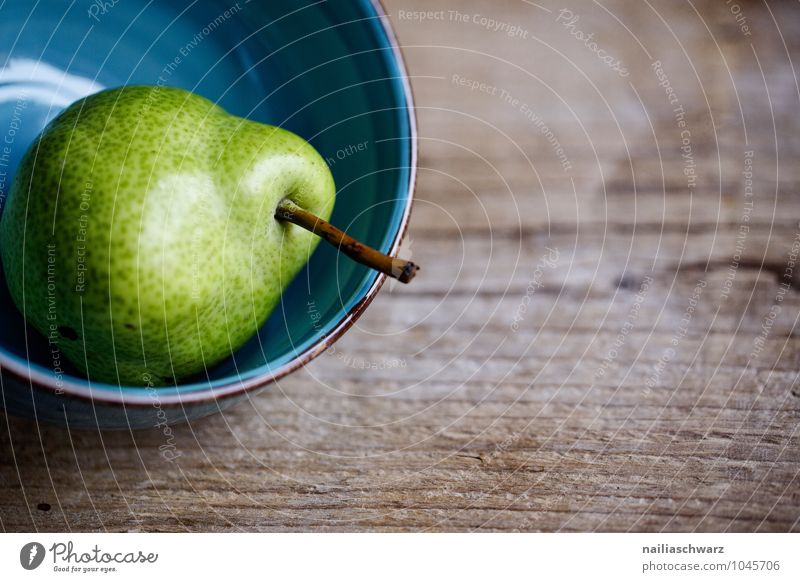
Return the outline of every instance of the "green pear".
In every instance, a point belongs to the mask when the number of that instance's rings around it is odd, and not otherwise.
[[[46,127],[20,164],[0,226],[0,252],[11,296],[30,324],[46,336],[79,369],[93,381],[138,386],[164,385],[197,373],[229,356],[259,329],[279,301],[282,291],[309,259],[319,237],[285,219],[274,218],[281,204],[291,204],[320,218],[328,218],[335,203],[335,185],[324,159],[303,139],[287,131],[234,116],[204,98],[176,88],[131,86],[94,94],[71,105]]]

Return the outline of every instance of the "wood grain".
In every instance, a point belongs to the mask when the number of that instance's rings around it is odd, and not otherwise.
[[[562,3],[390,0],[385,4],[405,51],[417,99],[420,128],[420,179],[406,252],[424,268],[411,286],[388,286],[358,325],[328,353],[266,392],[223,414],[174,429],[179,458],[170,464],[157,453],[164,436],[157,430],[122,433],[71,432],[12,418],[0,420],[0,528],[5,531],[368,531],[413,530],[584,531],[800,531],[800,331],[800,278],[785,271],[800,230],[800,91],[793,63],[800,62],[800,20],[796,3],[739,1],[752,34],[746,36],[724,2],[659,3],[614,1],[569,3],[580,31],[593,33],[599,47],[623,62],[630,74],[619,76],[557,19]],[[684,112],[682,128],[653,62],[659,61]],[[473,21],[475,14],[521,28],[515,37]],[[695,182],[686,176],[681,130],[689,129]],[[444,19],[419,22],[408,13],[443,9]],[[747,164],[752,160],[752,196],[745,196]],[[484,91],[467,89],[460,79],[484,83]],[[556,138],[569,163],[567,170],[552,141]],[[451,18],[449,9],[468,16],[467,22]]]

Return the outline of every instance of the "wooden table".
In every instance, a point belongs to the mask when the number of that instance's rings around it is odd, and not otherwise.
[[[158,453],[160,430],[124,433],[71,432],[12,418],[0,420],[0,526],[3,530],[140,531],[429,530],[800,531],[799,265],[787,271],[798,250],[800,210],[800,91],[793,63],[800,63],[800,18],[797,3],[575,1],[564,5],[547,0],[461,1],[390,0],[386,6],[404,48],[417,98],[421,149],[419,187],[406,251],[425,268],[411,287],[387,287],[354,329],[331,352],[266,392],[222,415],[174,429],[179,459],[168,463]],[[441,11],[421,21],[415,11]]]

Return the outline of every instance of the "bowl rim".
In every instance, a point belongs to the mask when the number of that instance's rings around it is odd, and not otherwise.
[[[378,273],[376,278],[360,300],[344,314],[330,331],[289,361],[267,374],[254,377],[246,380],[234,379],[220,386],[204,388],[185,393],[158,394],[159,388],[144,388],[136,392],[127,391],[123,385],[118,391],[111,390],[100,392],[93,390],[91,380],[88,387],[63,377],[59,381],[55,376],[38,371],[7,356],[4,352],[0,351],[0,384],[5,373],[10,373],[16,380],[27,382],[30,386],[45,390],[59,396],[66,396],[93,402],[138,407],[153,407],[153,390],[157,394],[159,407],[175,407],[187,404],[211,403],[259,390],[304,366],[329,348],[354,324],[373,300],[387,279],[386,274]],[[381,0],[367,0],[367,4],[372,7],[386,37],[399,73],[406,105],[409,128],[408,142],[410,161],[406,203],[389,252],[394,254],[398,251],[407,230],[415,195],[418,162],[417,123],[414,97],[402,51]]]

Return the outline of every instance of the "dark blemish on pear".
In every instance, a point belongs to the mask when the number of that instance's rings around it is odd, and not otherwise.
[[[126,323],[124,326],[126,329],[131,330],[136,330],[136,326],[135,325],[130,323]]]
[[[36,506],[39,511],[43,511],[45,512],[50,511],[51,507],[51,505],[43,502],[44,503],[40,503]]]
[[[72,328],[68,326],[61,326],[58,328],[58,332],[64,339],[71,340],[77,340],[79,336],[76,331]]]

